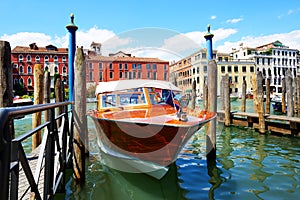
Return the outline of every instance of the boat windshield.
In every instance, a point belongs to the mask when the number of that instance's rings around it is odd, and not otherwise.
[[[101,106],[102,108],[113,107],[119,107],[130,106],[143,105],[147,103],[146,100],[143,88],[139,88],[135,89],[132,89],[128,90],[118,91],[110,93],[107,93],[101,94]]]

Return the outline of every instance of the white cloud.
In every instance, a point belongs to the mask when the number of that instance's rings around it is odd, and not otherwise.
[[[211,19],[213,20],[217,18],[218,17],[214,15],[210,17],[212,18]]]
[[[15,46],[30,46],[28,45],[35,42],[38,46],[46,46],[50,44],[56,45],[60,45],[58,46],[62,45],[54,42],[60,42],[60,38],[59,40],[58,38],[54,39],[50,36],[43,33],[24,32],[20,32],[15,34],[10,35],[4,34],[4,35],[0,37],[1,40],[8,41],[10,44],[12,50]]]
[[[242,42],[244,46],[251,47],[255,48],[255,47],[259,46],[273,42],[277,40],[281,41],[283,44],[289,46],[289,48],[294,49],[300,49],[300,30],[296,30],[286,33],[281,33],[263,36],[254,37],[252,36],[248,36],[241,38],[241,40],[234,42],[224,42],[224,44],[217,47],[217,50],[221,52],[231,52],[232,48],[237,48]]]
[[[226,20],[227,23],[234,24],[239,22],[243,20],[243,18],[233,18],[235,19],[230,19]]]

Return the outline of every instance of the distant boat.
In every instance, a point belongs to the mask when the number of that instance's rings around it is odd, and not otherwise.
[[[20,98],[14,98],[13,101],[13,106],[20,106],[29,105],[33,105],[34,101],[33,103],[32,99],[28,98],[24,99]]]
[[[176,101],[173,94],[175,92],[181,92],[181,90],[169,82],[154,80],[120,80],[122,81],[100,82],[96,88],[97,101],[97,110],[92,110],[87,113],[93,120],[96,126],[99,147],[103,153],[111,158],[108,163],[118,167],[127,165],[139,172],[146,173],[158,179],[162,178],[168,170],[168,166],[176,160],[181,150],[191,137],[205,124],[216,117],[216,113],[205,111],[198,112],[192,116],[182,111],[185,103],[183,100]],[[165,99],[165,101],[160,102],[161,99]],[[168,94],[164,98],[163,94]]]

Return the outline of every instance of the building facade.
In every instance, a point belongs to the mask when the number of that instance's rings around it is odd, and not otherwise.
[[[191,93],[192,85],[193,81],[196,81],[196,92],[198,96],[203,96],[203,88],[208,76],[207,55],[207,50],[204,48],[177,62],[170,65],[170,73],[171,81],[174,83],[186,93]],[[229,53],[218,53],[217,51],[213,51],[213,59],[215,59],[217,64],[218,74],[218,78],[217,83],[220,84],[222,77],[228,74],[230,81],[230,92],[239,95],[241,94],[243,81],[245,80],[247,85],[247,92],[250,92],[252,89],[252,84],[251,79],[252,75],[255,71],[255,63],[250,60],[234,60]],[[220,94],[220,85],[218,85],[217,93]]]
[[[34,92],[34,68],[35,64],[41,64],[44,66],[44,70],[50,72],[50,76],[52,79],[52,87],[53,85],[53,78],[55,74],[60,74],[62,81],[68,84],[68,48],[58,48],[52,45],[49,45],[45,47],[39,47],[35,44],[37,43],[33,43],[28,46],[17,46],[12,50],[11,54],[11,58],[13,70],[13,81],[14,85],[18,84],[24,87],[25,92],[30,95]]]
[[[282,79],[285,75],[287,70],[291,70],[293,77],[300,73],[299,64],[299,51],[296,49],[292,49],[287,46],[283,45],[279,40],[274,42],[270,43],[254,48],[244,47],[241,43],[239,49],[233,49],[232,53],[233,59],[241,59],[254,60],[256,67],[256,71],[261,71],[264,79],[268,78],[270,79],[270,84],[271,90],[276,94],[282,93]],[[265,79],[262,84],[265,88]]]
[[[113,54],[109,54],[109,56],[103,56],[93,50],[88,50],[90,51],[86,51],[86,59],[87,81],[88,87],[95,85],[99,82],[103,82],[119,80],[130,79],[143,79],[164,80],[169,81],[169,62],[156,58],[150,58],[136,57],[125,53],[120,51],[120,52]]]

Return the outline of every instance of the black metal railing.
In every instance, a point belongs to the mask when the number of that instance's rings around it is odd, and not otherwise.
[[[13,200],[22,198],[29,194],[31,199],[52,199],[55,193],[59,190],[64,190],[66,178],[66,173],[67,165],[71,159],[73,150],[72,144],[73,136],[73,118],[70,106],[71,102],[59,102],[61,103],[42,104],[30,106],[0,108],[0,199],[5,200],[9,198]],[[13,139],[14,133],[14,119],[25,117],[23,116],[43,111],[48,111],[49,120],[30,131]],[[36,162],[35,170],[30,166],[30,162],[22,145],[23,141],[37,133],[39,131],[43,131],[42,143],[38,147],[38,154]],[[29,183],[25,190],[20,194],[19,186],[24,183],[20,179],[20,175],[21,169],[27,179],[24,181]],[[56,108],[63,107],[63,112],[60,114],[56,114]],[[41,179],[45,181],[41,187]],[[44,174],[43,178],[40,176]]]

